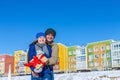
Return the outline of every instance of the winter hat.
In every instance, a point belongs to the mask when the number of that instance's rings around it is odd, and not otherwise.
[[[46,37],[45,33],[41,32],[40,32],[36,34],[36,37],[37,39],[42,36],[45,37]]]
[[[54,29],[50,28],[48,28],[45,32],[46,35],[51,34],[54,36],[54,39],[56,35],[56,31]]]

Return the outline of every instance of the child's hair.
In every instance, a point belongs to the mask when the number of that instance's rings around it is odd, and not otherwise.
[[[35,40],[31,43],[34,44],[35,44],[39,41],[37,40]]]

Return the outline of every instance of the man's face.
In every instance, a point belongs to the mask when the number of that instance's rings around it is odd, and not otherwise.
[[[38,38],[38,42],[41,44],[45,43],[46,39],[46,38],[42,36]]]
[[[46,38],[48,42],[52,42],[54,38],[55,37],[51,34],[47,34],[46,37]]]

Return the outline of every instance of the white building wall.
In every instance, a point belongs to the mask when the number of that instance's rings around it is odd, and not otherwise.
[[[87,69],[86,58],[86,49],[83,45],[83,47],[78,46],[78,48],[76,50],[76,69],[79,70],[83,70]]]
[[[120,41],[116,41],[116,42],[111,43],[111,57],[112,65],[113,69],[115,67],[120,67]]]

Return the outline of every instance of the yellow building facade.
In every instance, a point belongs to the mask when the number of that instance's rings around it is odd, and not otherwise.
[[[68,71],[68,60],[67,47],[64,45],[60,43],[58,43],[59,51],[58,58],[59,56],[59,67],[60,71],[64,71],[64,72]]]
[[[26,74],[30,74],[30,70],[29,67],[25,67],[23,64],[27,62],[28,59],[26,58],[28,58],[27,53],[27,52],[20,50],[19,51],[15,51],[14,54],[14,73],[15,75]]]

